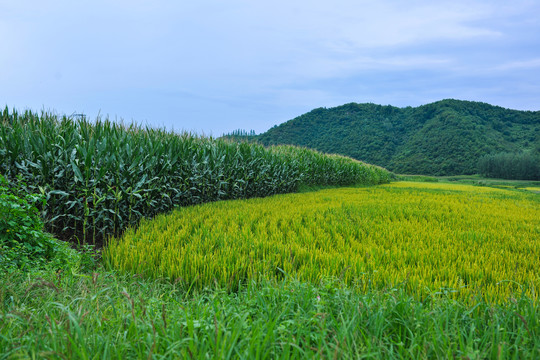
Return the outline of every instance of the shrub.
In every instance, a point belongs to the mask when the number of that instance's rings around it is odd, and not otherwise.
[[[21,196],[21,189],[26,186],[21,182],[18,187],[12,188],[5,178],[0,174],[0,271],[10,271],[14,269],[26,270],[30,268],[42,267],[48,264],[53,264],[59,267],[64,266],[70,262],[68,258],[75,254],[67,245],[60,242],[44,231],[44,226],[39,214],[38,206],[44,206],[45,201],[43,195],[28,194]]]

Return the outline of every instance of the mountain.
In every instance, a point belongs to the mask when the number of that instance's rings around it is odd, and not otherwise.
[[[303,146],[325,152],[345,155],[365,162],[382,166],[396,173],[409,174],[444,175],[473,174],[478,172],[478,161],[482,156],[499,153],[511,153],[529,150],[540,151],[540,111],[524,111],[512,110],[484,103],[447,99],[422,106],[401,108],[390,106],[351,103],[333,108],[319,108],[272,128],[256,137],[257,141],[265,145],[288,144]]]

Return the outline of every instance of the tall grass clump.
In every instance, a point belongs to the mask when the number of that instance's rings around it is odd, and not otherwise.
[[[20,113],[6,109],[0,115],[0,172],[10,180],[26,183],[26,192],[44,195],[47,205],[41,210],[48,230],[59,238],[75,240],[84,243],[100,243],[110,235],[118,235],[129,226],[136,224],[142,218],[150,218],[175,207],[228,199],[259,197],[296,191],[301,184],[317,185],[376,184],[389,181],[389,173],[383,169],[369,166],[351,159],[335,156],[327,156],[310,150],[288,147],[267,149],[260,145],[217,140],[186,133],[179,134],[134,124],[126,125],[98,118],[95,122],[74,119],[45,112],[39,114],[28,111]]]

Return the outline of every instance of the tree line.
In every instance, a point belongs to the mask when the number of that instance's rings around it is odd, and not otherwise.
[[[540,148],[535,151],[527,151],[516,153],[503,152],[484,156],[479,159],[478,166],[478,170],[481,175],[487,177],[495,178],[527,180],[540,180]]]

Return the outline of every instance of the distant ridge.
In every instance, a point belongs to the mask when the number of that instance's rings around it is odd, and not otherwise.
[[[446,99],[422,106],[401,108],[390,106],[383,106],[370,103],[363,104],[351,103],[332,108],[318,108],[275,127],[256,137],[256,141],[265,145],[286,144],[304,146],[328,153],[335,153],[344,155],[373,164],[379,165],[397,173],[409,174],[443,175],[476,174],[478,161],[481,156],[504,152],[540,151],[540,111],[518,111],[491,105],[487,103]]]

